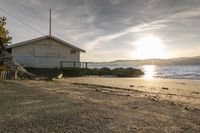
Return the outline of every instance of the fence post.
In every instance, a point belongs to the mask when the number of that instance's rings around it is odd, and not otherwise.
[[[15,75],[14,73],[14,79],[17,79],[17,70],[14,71]]]
[[[3,76],[4,81],[5,79],[6,71],[4,69]]]
[[[0,77],[1,76],[0,78],[2,79],[2,71],[0,69],[0,75],[1,73]]]
[[[18,71],[16,70],[10,69],[6,69],[8,70],[0,70],[0,80],[13,80],[17,79],[17,75]]]
[[[11,74],[9,73],[11,72],[7,70],[7,80],[11,80],[10,76]]]

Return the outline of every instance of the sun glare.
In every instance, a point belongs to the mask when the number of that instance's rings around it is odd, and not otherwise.
[[[161,39],[157,36],[151,35],[147,35],[149,36],[144,36],[139,39],[136,43],[136,54],[137,58],[141,59],[158,58],[163,58],[165,57],[164,46],[164,45]]]
[[[156,66],[154,65],[147,65],[143,66],[143,68],[145,73],[144,78],[148,80],[150,80],[154,78]]]

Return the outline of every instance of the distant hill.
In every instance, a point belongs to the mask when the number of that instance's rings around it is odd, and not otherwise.
[[[194,57],[183,57],[179,58],[165,59],[153,59],[137,60],[119,60],[108,62],[90,62],[90,64],[100,66],[98,65],[107,66],[131,66],[148,65],[200,65],[200,56],[196,56]]]

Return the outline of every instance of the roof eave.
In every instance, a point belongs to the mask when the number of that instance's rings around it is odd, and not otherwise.
[[[81,52],[85,53],[86,51],[75,46],[64,41],[53,36],[46,35],[48,36],[45,36],[37,38],[30,40],[17,43],[6,46],[6,48],[9,48],[7,49],[11,48],[23,45],[29,43],[43,39],[50,38],[56,40],[61,43],[65,44],[70,47]]]
[[[81,49],[78,51],[85,53],[86,53],[86,51]]]

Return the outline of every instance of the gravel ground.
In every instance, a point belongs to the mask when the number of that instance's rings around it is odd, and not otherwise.
[[[196,107],[176,101],[159,99],[158,95],[153,95],[148,93],[136,90],[131,90],[123,88],[118,88],[85,84],[79,84],[67,83],[64,81],[55,81],[51,82],[43,81],[0,81],[0,133],[34,133],[42,132],[47,133],[82,132],[100,133],[107,132],[142,132],[154,133],[171,132],[200,133],[200,106],[196,106]]]

